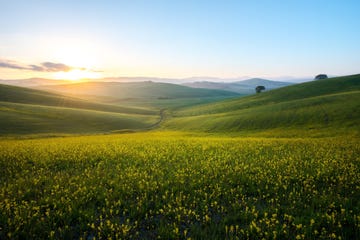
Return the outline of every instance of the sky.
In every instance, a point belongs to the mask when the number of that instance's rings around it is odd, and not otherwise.
[[[170,78],[180,78],[206,76],[225,78],[234,78],[244,76],[274,78],[291,76],[301,78],[323,73],[336,76],[360,73],[360,0],[233,0],[206,0],[120,0],[116,1],[74,0],[49,1],[41,0],[0,0],[0,79],[15,79],[35,77],[58,78],[92,78],[126,76],[131,77],[140,76]]]

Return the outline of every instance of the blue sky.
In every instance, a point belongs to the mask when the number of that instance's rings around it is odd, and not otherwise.
[[[53,69],[27,67],[31,65],[41,66],[49,62],[68,66],[71,71],[78,71],[77,76],[93,77],[118,76],[145,76],[182,78],[195,76],[232,77],[246,76],[257,77],[272,77],[287,76],[302,77],[325,73],[332,75],[344,75],[360,73],[360,57],[360,1],[342,0],[283,1],[257,0],[232,1],[228,0],[208,1],[195,0],[169,1],[136,1],[63,1],[1,1],[0,30],[0,78],[45,77],[62,77],[71,76],[71,72],[64,72],[60,74]]]

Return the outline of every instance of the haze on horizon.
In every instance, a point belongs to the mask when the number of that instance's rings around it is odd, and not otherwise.
[[[192,1],[188,0],[176,1],[136,1],[68,1],[13,0],[1,2],[0,59],[0,79],[13,79],[37,77],[70,79],[124,76],[143,76],[169,78],[182,78],[198,76],[207,76],[223,78],[235,78],[241,76],[277,78],[281,76],[308,77],[320,73],[332,75],[346,75],[359,73],[360,59],[360,33],[358,29],[360,22],[360,2],[355,0],[281,1],[262,0],[258,1]]]

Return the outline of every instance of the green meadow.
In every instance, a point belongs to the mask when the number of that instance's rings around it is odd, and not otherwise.
[[[156,91],[155,86],[146,97],[122,98],[111,94],[101,97],[104,92],[93,92],[90,96],[83,93],[74,96],[74,92],[27,89],[0,85],[0,110],[0,239],[360,239],[360,74],[299,84],[248,96],[236,96],[222,92],[200,91],[185,95],[177,90],[170,96],[170,85],[165,85],[167,90]]]
[[[360,180],[359,176],[360,146],[357,138],[322,138],[318,139],[302,138],[283,139],[263,138],[240,138],[195,136],[191,133],[167,132],[156,132],[100,136],[91,136],[25,140],[4,140],[0,142],[1,187],[0,196],[0,238],[61,239],[218,239],[357,239],[360,235]]]

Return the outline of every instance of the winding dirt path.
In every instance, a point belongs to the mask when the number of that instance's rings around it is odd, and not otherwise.
[[[159,126],[160,126],[160,125],[165,119],[165,110],[167,109],[161,109],[159,113],[160,117],[160,119],[155,123],[144,129],[145,130],[151,130]]]

